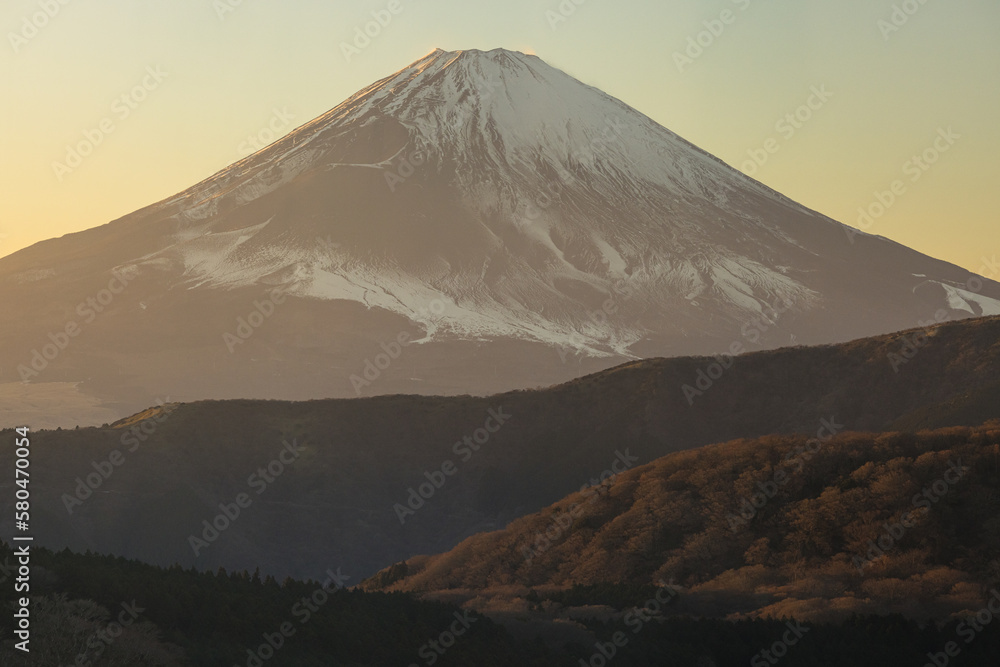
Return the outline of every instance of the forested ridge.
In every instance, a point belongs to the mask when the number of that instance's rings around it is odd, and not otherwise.
[[[851,618],[840,624],[797,623],[781,620],[720,620],[662,616],[674,602],[670,597],[659,613],[652,607],[659,588],[611,585],[578,588],[553,597],[574,605],[594,601],[619,605],[630,615],[618,620],[583,619],[578,623],[592,635],[588,640],[548,648],[539,639],[514,638],[497,623],[447,604],[417,600],[407,594],[379,594],[330,587],[329,599],[307,617],[292,610],[328,582],[276,580],[253,573],[197,572],[176,567],[162,569],[115,557],[33,550],[31,654],[13,651],[11,617],[6,612],[0,619],[0,665],[164,667],[232,667],[236,665],[292,667],[490,666],[571,667],[586,665],[699,667],[760,666],[778,661],[790,667],[891,667],[918,666],[953,642],[959,653],[948,663],[957,667],[993,666],[1000,644],[1000,621],[976,630],[966,621],[922,625],[898,615]],[[296,629],[273,653],[260,650],[288,622]],[[116,636],[114,628],[126,608],[136,611],[135,623]],[[442,634],[457,626],[460,616],[473,620],[464,634],[450,638]],[[12,606],[12,587],[4,584],[0,597],[5,608]],[[0,545],[0,562],[10,563],[12,549]],[[553,600],[533,595],[533,604],[543,606]],[[255,663],[248,653],[251,649],[266,657]]]

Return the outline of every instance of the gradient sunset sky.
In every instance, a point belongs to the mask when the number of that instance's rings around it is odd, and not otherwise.
[[[1000,191],[996,161],[1000,153],[1000,4],[995,0],[800,0],[796,2],[773,0],[396,0],[397,12],[361,52],[345,56],[343,48],[390,0],[356,2],[301,0],[6,0],[0,9],[2,105],[0,111],[0,257],[44,239],[100,225],[187,188],[254,150],[247,138],[286,133],[336,105],[361,88],[400,69],[434,49],[504,48],[534,53],[552,65],[620,99],[699,146],[812,209],[998,280],[1000,272],[985,261],[1000,255]],[[54,169],[86,135],[103,137],[92,153],[69,171]],[[859,224],[859,207],[879,211],[876,194],[891,190],[895,181],[898,195],[882,216]]]

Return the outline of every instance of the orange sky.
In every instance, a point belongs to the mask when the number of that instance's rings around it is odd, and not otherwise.
[[[180,191],[252,151],[255,141],[269,140],[313,118],[375,80],[401,68],[438,46],[447,49],[502,47],[533,52],[555,66],[619,98],[722,159],[811,208],[977,272],[996,271],[985,261],[1000,256],[1000,198],[995,183],[1000,143],[995,111],[1000,107],[1000,5],[993,0],[914,4],[914,14],[893,14],[893,2],[805,0],[794,4],[744,0],[588,1],[581,4],[523,0],[486,4],[440,0],[400,1],[387,21],[388,2],[327,3],[316,0],[190,0],[168,3],[107,0],[68,3],[45,15],[38,1],[8,0],[0,11],[7,42],[0,48],[0,74],[4,102],[0,109],[0,256],[40,240],[96,226]],[[343,46],[374,15],[386,23],[369,45],[348,57]],[[82,142],[96,144],[79,162],[66,149]],[[859,208],[875,212],[892,200],[881,217],[859,218]]]

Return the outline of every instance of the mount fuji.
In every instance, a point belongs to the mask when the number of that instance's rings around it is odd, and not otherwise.
[[[239,397],[295,400],[395,393],[479,394],[555,383],[633,359],[836,342],[910,328],[927,321],[1000,314],[1000,285],[887,240],[855,230],[797,204],[708,154],[619,100],[578,81],[534,56],[498,49],[430,53],[263,149],[176,195],[103,226],[34,245],[0,260],[0,393],[5,421],[29,421],[38,428],[112,421],[156,402]]]

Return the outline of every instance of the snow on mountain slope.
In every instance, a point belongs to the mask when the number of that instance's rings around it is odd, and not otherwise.
[[[194,286],[232,287],[252,284],[283,272],[294,277],[291,294],[322,299],[352,299],[415,319],[434,299],[450,303],[437,324],[436,332],[472,338],[515,337],[561,345],[570,341],[591,353],[631,356],[628,347],[649,333],[634,317],[593,322],[593,307],[626,291],[633,311],[654,308],[667,295],[717,309],[720,316],[735,321],[764,315],[775,301],[793,303],[802,310],[817,306],[821,295],[794,278],[768,266],[767,256],[798,246],[785,231],[745,211],[746,189],[781,206],[784,199],[750,181],[621,102],[549,66],[536,57],[501,50],[447,53],[439,50],[366,89],[323,116],[166,204],[179,206],[175,243],[145,259],[174,258],[183,266],[184,279]],[[337,228],[325,228],[332,240],[325,245],[291,234],[254,243],[267,225],[294,226],[298,221],[271,216],[264,222],[233,229],[231,212],[300,180],[369,169],[386,188],[372,197],[391,197],[408,183],[446,182],[464,195],[459,203],[479,234],[472,248],[426,247],[427,219],[390,232],[426,249],[418,268],[387,255],[372,263],[368,247],[339,238]],[[449,258],[464,254],[476,260],[458,270]],[[399,136],[378,146],[359,144],[395,132]],[[748,242],[737,252],[724,247],[734,240]]]
[[[99,400],[124,416],[170,394],[175,400],[240,397],[293,399],[383,393],[487,393],[559,382],[629,359],[763,349],[792,344],[832,343],[910,328],[941,315],[958,318],[1000,313],[1000,285],[885,239],[847,228],[752,180],[627,105],[529,55],[499,49],[432,53],[367,88],[286,136],[175,196],[101,227],[41,243],[0,260],[0,297],[10,307],[0,314],[0,385],[26,380],[21,369],[85,300],[106,287],[111,272],[127,267],[136,274],[129,287],[69,348],[27,381],[75,388],[71,401]],[[287,294],[286,306],[236,349],[222,341],[274,287]],[[355,380],[384,343],[403,333],[414,343],[366,386]]]

